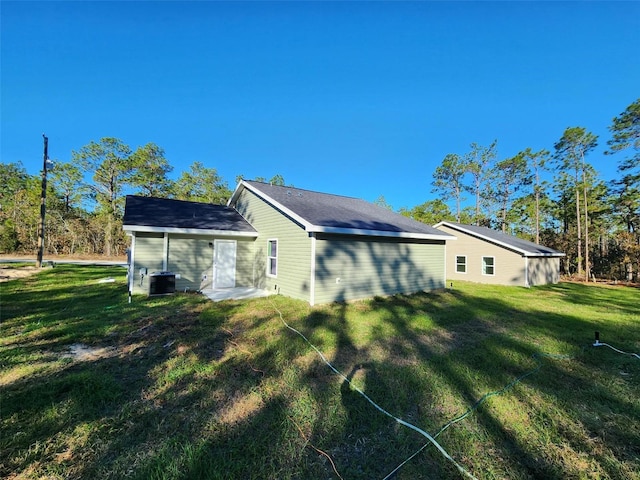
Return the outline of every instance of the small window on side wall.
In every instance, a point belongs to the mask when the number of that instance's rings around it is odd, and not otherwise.
[[[267,258],[267,275],[273,277],[277,277],[277,265],[278,243],[277,239],[268,239]]]
[[[495,271],[495,258],[493,257],[482,257],[482,274],[485,275],[494,275]]]
[[[466,256],[456,256],[456,273],[467,273],[466,270]]]

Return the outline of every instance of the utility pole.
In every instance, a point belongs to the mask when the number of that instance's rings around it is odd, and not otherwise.
[[[43,132],[44,148],[43,160],[42,181],[41,201],[40,212],[40,222],[38,234],[38,248],[36,265],[37,269],[42,267],[44,247],[45,225],[46,199],[47,175],[48,149],[48,139]]]

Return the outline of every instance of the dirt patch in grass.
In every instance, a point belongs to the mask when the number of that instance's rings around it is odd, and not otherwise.
[[[27,277],[36,273],[40,270],[34,266],[24,266],[20,267],[4,266],[0,266],[0,283],[5,282],[16,279],[21,278]]]
[[[75,343],[69,347],[68,352],[62,355],[62,358],[68,358],[72,360],[81,362],[92,361],[108,358],[118,355],[119,352],[115,348],[109,347],[92,347],[79,343]]]

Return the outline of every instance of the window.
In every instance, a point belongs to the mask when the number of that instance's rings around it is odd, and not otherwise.
[[[466,273],[466,256],[456,256],[456,273]]]
[[[268,240],[267,263],[267,275],[273,277],[277,277],[277,249],[278,251],[277,245],[278,241],[275,239],[271,240]]]
[[[494,275],[494,264],[495,260],[494,257],[482,257],[482,274],[485,275]]]

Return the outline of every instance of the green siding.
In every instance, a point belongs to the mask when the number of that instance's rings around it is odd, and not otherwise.
[[[256,272],[257,268],[254,257],[255,241],[252,237],[252,239],[237,239],[236,264],[236,286],[256,286]]]
[[[315,263],[311,258],[314,241],[304,227],[248,189],[242,189],[233,206],[259,233],[254,246],[254,264],[256,275],[256,286],[288,296],[317,304],[399,293],[406,293],[443,288],[445,284],[445,242],[409,239],[317,234],[315,242]],[[267,275],[267,246],[270,239],[278,239],[278,273],[276,279]],[[312,296],[312,264],[314,268],[314,280],[315,290]]]
[[[186,289],[195,291],[211,287],[213,263],[213,249],[208,244],[213,241],[213,237],[197,237],[172,234],[169,237],[169,246],[167,270],[177,274],[181,277],[176,279],[176,291],[182,291]]]
[[[133,289],[132,293],[148,293],[149,286],[148,279],[148,275],[142,279],[142,287],[139,280],[141,280],[139,272],[141,268],[147,268],[147,273],[150,274],[156,271],[161,271],[163,266],[162,258],[164,241],[162,234],[142,233],[137,233],[135,237],[133,268]]]
[[[168,249],[167,270],[180,275],[176,280],[176,287],[177,291],[191,290],[196,291],[212,287],[213,273],[213,248],[208,244],[213,243],[215,239],[230,239],[236,241],[236,286],[254,286],[254,239],[223,236],[168,234]],[[135,241],[134,256],[134,293],[148,293],[148,278],[144,277],[142,287],[140,287],[139,268],[147,267],[149,274],[163,269],[164,238],[163,234],[137,233]]]
[[[308,234],[301,226],[247,189],[243,189],[236,202],[235,207],[238,211],[259,233],[254,245],[253,258],[251,263],[255,280],[255,286],[291,297],[308,301],[310,300],[311,242]],[[278,239],[278,270],[276,278],[267,276],[267,243],[269,239]]]
[[[219,239],[227,239],[236,241],[236,286],[253,286],[251,261],[253,256],[253,239],[222,236],[201,236],[170,234],[169,239],[169,253],[168,270],[180,275],[180,279],[176,279],[176,289],[182,291],[186,288],[193,291],[201,290],[207,288],[212,288],[213,272],[213,249],[209,244]]]
[[[444,242],[363,237],[329,236],[319,235],[316,242],[316,258],[315,303],[325,303],[338,300],[349,300],[370,297],[376,295],[387,295],[437,289],[445,287],[444,258],[445,251]]]

